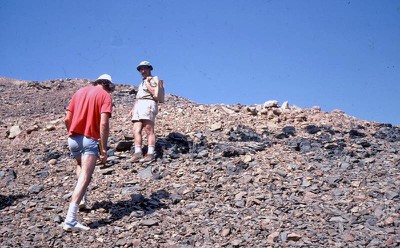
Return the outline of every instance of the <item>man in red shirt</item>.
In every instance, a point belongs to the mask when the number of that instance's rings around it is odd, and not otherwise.
[[[68,142],[71,153],[71,158],[75,159],[77,163],[76,167],[77,183],[72,195],[63,229],[67,231],[85,231],[91,229],[81,224],[77,221],[78,204],[83,200],[88,186],[90,182],[96,163],[98,157],[100,157],[101,162],[105,163],[107,159],[107,144],[109,133],[109,118],[111,118],[112,108],[112,99],[110,93],[114,91],[115,86],[112,82],[111,76],[107,74],[103,74],[89,86],[84,87],[78,90],[73,96],[67,108],[65,123],[68,133]],[[100,156],[98,146],[101,146]]]

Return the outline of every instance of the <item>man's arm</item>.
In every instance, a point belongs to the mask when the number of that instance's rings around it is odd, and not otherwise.
[[[72,122],[72,112],[71,112],[67,110],[66,113],[64,123],[65,121],[65,125],[67,129],[67,131],[68,133]]]
[[[151,76],[147,78],[146,81],[146,86],[147,88],[150,92],[153,97],[155,93],[155,86],[153,87],[150,82],[151,80],[155,80],[154,78],[156,77],[151,77]]]
[[[101,149],[100,154],[100,159],[103,164],[105,164],[107,159],[107,145],[109,134],[109,123],[110,113],[103,113],[101,114],[100,127],[100,145]]]

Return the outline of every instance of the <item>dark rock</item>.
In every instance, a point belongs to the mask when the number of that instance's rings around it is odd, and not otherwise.
[[[40,184],[36,185],[34,185],[30,187],[29,187],[28,191],[30,192],[28,193],[37,194],[44,189],[44,186]]]
[[[289,138],[289,135],[285,133],[282,133],[275,135],[275,138],[278,139],[282,139]]]
[[[41,171],[36,173],[36,177],[40,178],[44,178],[48,176],[49,176],[49,172],[47,171]]]
[[[318,127],[314,125],[309,125],[305,127],[307,133],[311,134],[315,134],[319,132],[320,131],[322,130]]]
[[[232,128],[232,129],[228,131],[228,140],[233,141],[256,141],[258,142],[262,140],[262,138],[260,134],[258,134],[251,128],[240,125],[235,128]]]
[[[23,149],[22,147],[22,152],[27,153],[29,153],[31,150],[31,148],[28,148],[24,147]]]
[[[218,152],[223,154],[221,155],[224,157],[234,157],[246,154],[244,150],[240,148],[224,144],[219,144],[214,148],[214,152]]]
[[[52,159],[56,159],[56,160],[60,158],[63,154],[61,152],[57,151],[48,151],[46,148],[45,152],[47,152],[47,156],[45,160],[47,162],[51,160]]]
[[[173,204],[177,204],[183,199],[182,196],[178,195],[171,195],[170,197]]]
[[[63,222],[63,220],[61,216],[59,215],[55,215],[54,220],[53,218],[54,222],[55,222],[59,224]]]
[[[165,199],[170,197],[170,193],[165,190],[161,189],[162,190],[159,190],[151,194],[151,198],[158,199]]]
[[[349,134],[350,138],[362,138],[366,136],[366,134],[358,131],[359,130],[353,129],[349,131]]]
[[[385,197],[390,200],[392,200],[396,198],[399,198],[399,192],[391,191],[386,191],[385,193]]]
[[[8,171],[7,175],[7,179],[11,181],[15,180],[17,178],[17,174],[15,170],[11,169],[6,170]]]
[[[283,133],[289,136],[295,136],[296,134],[296,130],[294,126],[287,126],[282,129]]]
[[[119,141],[115,149],[115,150],[120,152],[121,151],[129,151],[131,148],[133,144],[133,142],[131,141],[121,141],[120,143]]]
[[[153,226],[158,225],[159,221],[154,219],[145,219],[147,220],[143,220],[139,223],[142,225],[145,226]]]
[[[115,171],[114,169],[110,168],[105,168],[107,169],[102,169],[97,172],[103,175],[110,175],[114,173]]]
[[[374,137],[380,139],[385,140],[389,142],[396,142],[400,141],[400,128],[398,127],[394,127],[390,124],[386,124],[381,126],[374,135]]]

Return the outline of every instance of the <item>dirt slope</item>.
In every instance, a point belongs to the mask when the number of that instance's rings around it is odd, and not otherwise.
[[[106,167],[97,166],[89,191],[89,210],[78,214],[80,220],[92,228],[86,233],[71,234],[63,232],[61,226],[75,182],[73,161],[69,159],[65,128],[63,122],[65,108],[74,91],[90,82],[83,79],[61,79],[42,82],[32,82],[0,78],[0,130],[1,134],[0,151],[0,247],[253,247],[395,247],[400,245],[400,127],[387,124],[362,121],[339,111],[325,112],[316,107],[307,110],[294,106],[279,106],[273,102],[256,106],[234,105],[201,105],[178,96],[168,95],[166,103],[161,104],[156,126],[157,138],[157,161],[149,165],[127,163],[131,155],[133,136],[129,113],[133,104],[136,88],[126,85],[118,85],[113,97],[115,105],[111,126],[109,160]]]

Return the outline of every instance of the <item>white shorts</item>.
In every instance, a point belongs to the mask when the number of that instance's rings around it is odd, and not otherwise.
[[[158,105],[154,100],[146,99],[137,99],[132,110],[132,122],[138,121],[141,120],[150,120],[153,122],[155,122],[156,115],[158,114]]]

